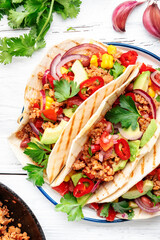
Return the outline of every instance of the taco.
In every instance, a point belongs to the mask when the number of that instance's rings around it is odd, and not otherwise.
[[[54,189],[58,191],[59,187],[71,179],[74,186],[73,191],[73,196],[78,203],[83,201],[83,204],[107,201],[113,195],[130,181],[131,174],[141,160],[143,158],[151,151],[154,145],[155,145],[160,134],[160,110],[159,103],[156,99],[157,96],[154,90],[154,96],[151,97],[150,88],[150,75],[152,76],[150,71],[144,71],[136,77],[133,81],[129,79],[122,87],[116,90],[104,100],[97,111],[88,122],[73,142],[67,162],[65,167],[57,178],[51,185]],[[62,210],[62,203],[55,208],[58,210]],[[71,189],[70,184],[72,183],[68,183],[70,189]]]
[[[50,183],[56,177],[65,164],[65,156],[58,162],[52,155],[52,150],[61,151],[61,146],[65,146],[65,155],[69,150],[73,139],[84,126],[97,109],[103,99],[124,83],[130,75],[135,67],[134,63],[137,61],[137,54],[134,53],[129,65],[123,58],[123,53],[117,48],[113,46],[109,46],[93,41],[90,43],[81,39],[75,41],[69,40],[63,42],[51,48],[32,74],[26,85],[24,100],[24,109],[20,118],[22,118],[19,126],[16,132],[9,137],[9,141],[12,148],[20,162],[24,165],[29,174],[29,179],[39,186],[44,183],[43,177],[43,173],[45,174],[49,156],[51,155],[49,163],[49,169],[48,174]],[[59,138],[59,144],[55,144]],[[121,56],[123,64],[121,64]]]

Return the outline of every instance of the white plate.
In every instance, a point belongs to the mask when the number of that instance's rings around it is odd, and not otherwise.
[[[117,46],[123,50],[125,51],[134,50],[138,53],[138,61],[143,62],[146,64],[151,65],[156,68],[156,67],[160,67],[160,57],[144,49],[134,46],[126,44],[110,42],[111,43],[106,43],[110,45],[111,44]],[[42,193],[49,201],[55,205],[60,202],[60,196],[57,192],[53,191],[49,185],[45,184],[44,183],[43,187],[38,187],[38,188]],[[98,217],[95,211],[87,207],[84,207],[83,209],[84,217],[85,215],[84,220],[93,222],[104,223],[112,223]],[[115,221],[114,219],[114,223],[125,221],[127,220],[120,219],[116,219]]]

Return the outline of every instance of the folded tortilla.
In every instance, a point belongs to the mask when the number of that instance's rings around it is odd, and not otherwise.
[[[66,162],[71,144],[73,140],[95,112],[104,98],[112,93],[116,89],[120,87],[127,79],[135,68],[135,65],[130,65],[120,77],[112,81],[108,84],[103,87],[96,92],[89,98],[80,105],[68,123],[66,127],[60,136],[51,153],[49,159],[48,163],[47,170],[48,179],[50,183],[54,180],[64,166]],[[38,78],[38,73],[40,72],[44,73],[49,67],[54,57],[59,53],[64,54],[68,50],[73,47],[83,43],[90,42],[94,44],[98,45],[107,50],[107,46],[93,40],[78,39],[74,40],[67,40],[51,48],[43,59],[33,72],[27,83],[24,96],[24,109],[23,113],[20,117],[22,119],[17,130],[9,138],[9,142],[11,147],[17,158],[21,163],[24,167],[28,163],[34,163],[27,155],[23,153],[24,150],[20,148],[21,140],[16,137],[16,133],[22,129],[28,123],[29,119],[29,108],[30,100],[36,98],[40,97],[40,91],[42,88],[42,82]]]
[[[141,159],[147,158],[148,155],[145,154],[149,153],[152,149],[152,153],[156,147],[152,148],[155,145],[160,134],[160,108],[157,111],[157,119],[156,117],[157,128],[156,132],[146,145],[140,150],[139,154],[133,162],[129,161],[124,169],[119,172],[115,174],[114,180],[110,181],[111,182],[101,184],[99,188],[89,199],[87,203],[98,202],[109,202],[113,201],[117,198],[123,194],[123,192],[119,193],[119,189],[123,190],[124,185],[130,181],[131,175],[137,165],[141,163]],[[95,114],[92,117],[85,126],[80,132],[73,142],[72,145],[67,162],[65,167],[60,174],[56,179],[51,185],[53,187],[57,186],[64,181],[65,176],[70,172],[71,168],[82,148],[86,142],[88,138],[88,134],[94,127],[96,123],[100,121],[111,108],[116,99],[122,94],[125,89],[130,83],[132,80],[137,74],[137,68],[132,73],[128,80],[118,89],[113,92],[110,96],[106,97]],[[153,166],[147,171],[150,172]],[[135,180],[134,180],[132,186],[135,185]],[[142,174],[138,174],[141,176],[142,179]],[[137,178],[137,182],[139,181]],[[118,196],[116,195],[118,192]]]

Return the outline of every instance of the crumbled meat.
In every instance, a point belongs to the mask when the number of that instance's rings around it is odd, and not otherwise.
[[[34,137],[34,134],[32,129],[30,125],[29,124],[29,123],[25,125],[22,129],[23,130],[21,130],[16,133],[16,137],[23,140],[24,139],[28,138],[31,139],[29,138]]]
[[[54,96],[54,91],[51,89],[49,89],[49,95],[52,99]]]
[[[44,84],[43,89],[46,90],[50,89],[50,85],[48,84]]]
[[[34,121],[37,116],[38,119],[41,115],[41,112],[39,108],[35,107],[35,104],[38,104],[40,107],[40,99],[35,99],[31,100],[29,108],[29,119],[32,121]]]
[[[42,128],[45,130],[47,128],[56,128],[54,127],[58,126],[58,124],[54,124],[50,122],[46,122],[42,124]]]
[[[95,76],[99,76],[103,78],[105,83],[106,84],[112,81],[113,80],[113,76],[110,75],[108,71],[101,68],[98,68],[94,66],[92,66],[88,69],[89,68],[85,68],[86,72],[88,73],[88,77],[90,78]]]
[[[158,175],[156,174],[154,175],[149,175],[144,178],[152,181],[153,181],[153,186],[154,194],[157,195],[158,197],[157,193],[158,195],[160,192],[160,182],[158,178]]]
[[[0,201],[0,240],[29,240],[30,238],[27,234],[26,232],[22,233],[21,232],[21,228],[20,230],[21,224],[18,224],[18,227],[12,226],[7,226],[8,224],[14,221],[14,219],[10,218],[9,213],[9,211],[5,205],[4,207]]]
[[[151,121],[151,119],[149,118],[139,118],[138,121],[140,128],[140,130],[144,133],[149,125]]]
[[[41,72],[40,72],[36,75],[38,76],[38,80],[42,81],[43,75],[45,75]]]

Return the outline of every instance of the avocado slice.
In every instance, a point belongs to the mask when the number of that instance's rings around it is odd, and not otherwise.
[[[71,69],[75,76],[74,77],[74,81],[77,82],[78,85],[85,80],[89,79],[88,78],[88,75],[84,68],[82,64],[79,60],[76,60],[72,66],[72,67]]]
[[[122,195],[122,198],[129,199],[135,199],[140,197],[146,194],[147,192],[152,190],[153,188],[153,181],[147,180],[145,180],[143,184],[143,193],[141,193],[138,191],[136,186],[132,187],[129,191]]]
[[[134,208],[138,208],[138,205],[133,201],[129,201],[129,207]]]
[[[46,144],[52,144],[56,143],[56,142],[58,139],[63,130],[67,124],[69,122],[62,120],[58,126],[54,128],[46,128],[43,134],[41,139],[41,143]]]
[[[141,139],[140,146],[141,147],[143,147],[153,136],[157,128],[156,120],[154,119],[152,119],[149,125],[143,135]]]
[[[92,194],[93,193],[89,193],[81,197],[77,198],[77,202],[83,207],[91,196]]]
[[[79,180],[83,177],[83,173],[81,172],[79,173],[77,173],[71,176],[71,178],[73,182],[74,186],[76,186]]]
[[[114,172],[124,169],[124,167],[125,167],[128,160],[121,160],[117,163],[119,164],[115,164],[114,162],[113,166],[113,170]]]
[[[134,89],[141,89],[145,91],[147,91],[150,77],[150,73],[151,72],[148,71],[144,72],[137,77],[134,83],[133,88]]]
[[[137,140],[133,141],[128,141],[129,146],[130,148],[130,152],[131,156],[130,157],[130,161],[133,162],[136,158],[139,153],[140,140]]]
[[[64,111],[63,112],[66,117],[71,118],[74,113],[73,114],[73,109],[71,108],[67,108],[69,109],[66,108],[62,110]]]

